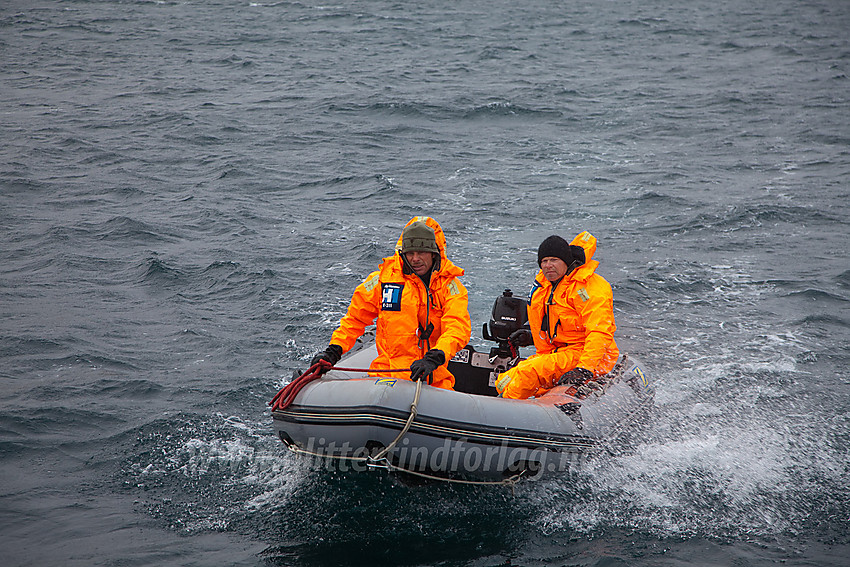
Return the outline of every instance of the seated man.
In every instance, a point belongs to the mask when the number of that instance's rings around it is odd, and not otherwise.
[[[468,307],[468,292],[458,278],[465,272],[446,257],[446,238],[439,224],[431,217],[413,217],[404,228],[393,255],[384,259],[378,270],[372,273],[355,289],[348,311],[333,334],[327,349],[314,357],[311,365],[323,360],[334,365],[376,319],[376,344],[378,355],[372,363],[370,375],[408,377],[403,374],[389,374],[381,371],[409,367],[411,381],[427,379],[430,385],[452,390],[455,380],[447,368],[447,363],[470,339],[471,323]]]
[[[528,296],[528,319],[530,330],[522,329],[513,333],[509,340],[515,347],[534,345],[537,353],[498,376],[496,388],[503,398],[523,399],[544,393],[556,385],[569,384],[580,386],[610,371],[618,360],[619,352],[613,336],[616,327],[613,314],[613,295],[609,282],[594,272],[600,263],[591,259],[596,249],[596,238],[586,231],[580,234],[570,243],[558,236],[550,236],[541,243],[538,250],[538,263],[541,269]]]

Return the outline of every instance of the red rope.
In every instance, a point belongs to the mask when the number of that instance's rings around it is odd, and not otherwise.
[[[391,373],[402,372],[410,372],[410,368],[388,369],[382,369],[360,368],[348,368],[335,366],[331,369],[342,371],[355,372],[362,372],[366,373],[371,372]]]
[[[300,376],[282,388],[274,397],[269,404],[272,408],[272,411],[283,410],[290,406],[299,392],[310,382],[319,378],[326,372],[333,369],[342,371],[357,372],[401,372],[410,371],[410,368],[396,369],[366,369],[337,367],[331,366],[329,362],[325,361],[320,361],[312,366]]]

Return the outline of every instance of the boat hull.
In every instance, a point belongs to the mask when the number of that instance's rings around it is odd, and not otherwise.
[[[376,466],[441,477],[495,481],[568,472],[596,453],[613,447],[626,429],[633,425],[652,405],[653,387],[639,363],[625,355],[611,373],[603,391],[581,400],[571,394],[573,390],[560,386],[535,399],[519,400],[421,386],[415,416],[408,425],[417,384],[404,379],[369,377],[362,373],[334,370],[303,387],[289,408],[272,411],[276,434],[293,451],[320,457],[354,470]],[[462,384],[462,375],[480,372],[483,365],[495,373],[499,362],[472,356],[471,351],[451,368]],[[368,345],[343,361],[340,366],[366,368],[375,355],[374,345]]]

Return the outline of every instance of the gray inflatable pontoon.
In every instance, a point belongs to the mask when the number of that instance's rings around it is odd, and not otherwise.
[[[275,432],[293,452],[321,457],[351,469],[380,467],[421,476],[484,482],[513,482],[519,479],[567,472],[588,457],[616,445],[623,432],[651,408],[655,391],[647,373],[629,355],[622,355],[612,372],[599,380],[604,389],[580,400],[572,387],[558,386],[538,398],[515,400],[498,398],[492,384],[497,372],[503,371],[510,359],[492,351],[489,357],[468,345],[450,361],[449,368],[457,379],[454,391],[422,385],[404,379],[368,377],[365,373],[335,369],[302,387],[288,407],[272,410]],[[336,366],[343,368],[367,368],[378,352],[368,336]],[[410,410],[415,399],[415,412]]]

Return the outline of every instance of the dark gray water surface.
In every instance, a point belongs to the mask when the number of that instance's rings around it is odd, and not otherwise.
[[[843,0],[389,1],[330,2],[6,0],[0,3],[0,231],[0,546],[3,565],[499,565],[845,565],[850,552],[850,99],[850,3]],[[587,228],[599,239],[600,273],[613,284],[619,343],[651,368],[659,387],[655,413],[630,449],[599,459],[569,478],[521,484],[517,489],[403,485],[381,474],[334,474],[295,458],[273,437],[267,402],[286,379],[325,345],[356,284],[389,253],[405,221],[417,214],[433,215],[446,229],[451,259],[465,269],[476,344],[493,300],[506,286],[524,294],[536,270],[536,246],[552,232],[570,237]]]

